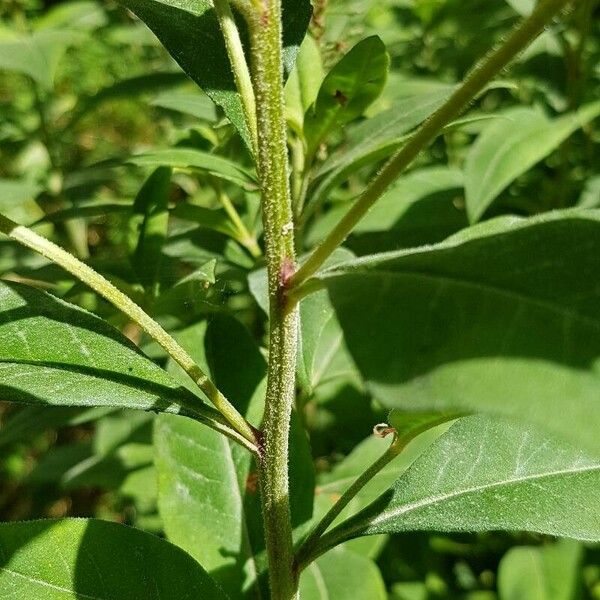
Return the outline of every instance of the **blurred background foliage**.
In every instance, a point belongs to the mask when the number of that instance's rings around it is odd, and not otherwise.
[[[260,343],[264,341],[265,319],[248,286],[248,272],[261,265],[258,197],[246,149],[232,127],[171,59],[148,29],[114,1],[3,0],[0,6],[0,211],[61,243],[132,296],[176,335],[223,313],[236,316]],[[128,523],[161,535],[152,447],[153,415],[94,409],[19,407],[0,402],[0,521],[68,516],[92,516]],[[549,117],[574,110],[600,97],[600,4],[595,0],[583,0],[563,22],[547,30],[498,83],[478,98],[467,118],[444,133],[403,180],[403,191],[415,199],[410,209],[398,214],[385,199],[347,243],[356,254],[438,241],[468,225],[463,178],[474,139],[513,106],[524,105]],[[359,136],[365,123],[390,109],[399,111],[449,89],[533,4],[533,0],[316,0],[311,32],[327,70],[359,40],[376,33],[384,40],[393,64],[385,91],[361,118],[334,133],[328,145],[319,148],[319,165]],[[454,598],[489,600],[600,598],[600,551],[576,543],[512,534],[444,535],[418,533],[351,543],[348,549],[376,560],[391,600]],[[299,391],[317,470],[325,484],[356,444],[368,437],[372,425],[385,418],[385,411],[369,397],[339,339],[332,355],[317,355],[317,367]],[[515,178],[485,211],[485,217],[508,213],[526,215],[572,206],[600,207],[600,129],[587,122],[528,171]],[[0,276],[29,282],[105,317],[163,365],[166,356],[112,308],[41,257],[0,240]],[[318,241],[380,163],[385,151],[333,184],[303,224],[299,244],[305,250]],[[184,149],[217,155],[231,162],[195,170],[192,160],[172,151]],[[317,486],[317,503],[329,501]],[[319,190],[318,176],[310,189]]]

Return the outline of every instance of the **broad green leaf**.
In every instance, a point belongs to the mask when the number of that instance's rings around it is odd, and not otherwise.
[[[237,92],[224,41],[211,0],[119,0],[121,4],[135,13],[155,34],[184,71],[198,84],[215,103],[222,107],[226,115],[240,133],[250,147],[241,101]],[[309,23],[311,12],[310,0],[282,0],[284,60],[286,71],[291,71],[299,48]]]
[[[443,104],[452,91],[453,86],[444,86],[442,89],[401,99],[396,102],[393,108],[382,112],[358,124],[348,131],[348,138],[317,170],[314,183],[309,196],[309,202],[312,209],[324,203],[331,191],[352,173],[366,165],[372,164],[391,155],[406,139],[406,135]]]
[[[302,573],[300,579],[300,597],[305,600],[388,600],[384,582],[379,570],[374,562],[345,549],[334,549],[309,565]]]
[[[240,233],[227,214],[223,209],[212,209],[188,203],[182,203],[175,208],[172,213],[175,217],[197,223],[206,228],[215,230],[228,236],[234,239],[239,239]]]
[[[432,445],[394,484],[390,489],[362,511],[326,535],[325,545],[336,544],[356,536],[419,530],[434,531],[491,531],[495,530],[528,531],[592,541],[600,541],[600,506],[596,500],[600,481],[600,462],[587,456],[572,446],[542,435],[535,427],[478,415],[462,419]]]
[[[389,56],[382,41],[375,35],[358,43],[338,62],[326,76],[321,86],[315,103],[307,112],[304,119],[304,133],[307,144],[307,153],[310,157],[315,153],[320,143],[324,140],[334,127],[340,127],[362,115],[366,109],[381,93],[385,84],[389,67]]]
[[[385,406],[415,410],[492,412],[530,420],[597,455],[600,451],[600,413],[598,409],[600,337],[599,289],[595,281],[600,268],[600,211],[567,209],[527,219],[501,218],[467,229],[440,244],[363,258],[322,272],[319,277],[327,286],[350,351],[369,388]]]
[[[215,122],[217,117],[214,105],[210,99],[204,94],[198,91],[194,92],[174,91],[172,92],[162,93],[151,100],[150,105],[190,115],[202,120],[210,122]]]
[[[154,293],[162,256],[162,247],[168,234],[169,210],[168,212],[169,194],[171,187],[171,169],[167,167],[158,167],[144,183],[135,198],[129,223],[131,234],[131,261],[138,278],[146,290]]]
[[[45,215],[35,201],[36,196],[42,191],[42,187],[33,182],[22,180],[0,179],[0,212],[9,218],[23,225],[29,225]]]
[[[4,36],[0,37],[0,70],[16,71],[30,77],[39,85],[47,90],[52,89],[56,70],[59,62],[68,47],[85,39],[85,35],[80,32],[65,30],[50,29],[37,31],[29,35],[20,35]]]
[[[130,157],[127,162],[143,167],[158,167],[162,166],[181,169],[190,169],[203,171],[220,178],[241,185],[247,185],[255,183],[251,174],[238,164],[228,159],[206,152],[190,148],[173,148],[162,150],[150,151]]]
[[[6,523],[0,524],[0,596],[4,598],[29,598],[39,600],[132,600],[140,598],[170,600],[226,600],[226,596],[200,566],[184,552],[175,546],[150,534],[120,524],[90,519],[53,520]]]
[[[468,225],[464,209],[456,207],[456,201],[463,202],[463,175],[461,171],[451,168],[434,166],[413,171],[398,180],[378,201],[354,229],[347,245],[359,254],[365,254],[438,242]],[[344,203],[340,206],[335,206],[313,223],[306,240],[310,244],[315,244],[321,241],[335,226],[348,210],[348,205]]]
[[[302,135],[305,113],[316,100],[324,75],[322,61],[319,46],[311,35],[307,35],[300,48],[295,66],[290,75],[285,88],[285,109],[288,122],[298,135]]]
[[[39,290],[17,283],[1,281],[0,288],[0,397],[4,400],[29,404],[64,406],[100,406],[160,411],[178,412],[181,406],[197,405],[198,401],[181,387],[166,373],[141,353],[130,341],[100,318]]]
[[[579,128],[600,115],[600,101],[586,105],[575,112],[553,119],[547,118],[541,111],[527,108],[518,108],[505,112],[504,116],[511,120],[508,124],[504,119],[491,123],[478,138],[471,148],[467,157],[465,169],[466,206],[469,219],[474,222],[480,219],[498,195],[513,181],[553,151]]]
[[[509,550],[501,560],[498,570],[498,582],[499,600],[574,600],[579,597],[578,593],[579,583],[579,568],[582,555],[582,546],[574,540],[561,540],[555,543],[536,547],[516,547]]]

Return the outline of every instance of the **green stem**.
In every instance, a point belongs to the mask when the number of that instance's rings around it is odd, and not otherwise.
[[[394,430],[392,442],[387,451],[359,476],[343,494],[315,527],[298,550],[296,561],[298,566],[298,571],[302,571],[313,560],[312,556],[319,541],[322,536],[343,510],[364,486],[388,464],[401,453],[407,442],[406,440],[400,438]]]
[[[292,207],[290,197],[284,109],[281,14],[281,0],[262,0],[246,11],[251,41],[252,72],[256,99],[258,132],[258,171],[261,183],[262,207],[270,302],[269,361],[263,430],[263,454],[259,469],[262,497],[263,516],[272,600],[290,600],[297,597],[297,578],[293,570],[293,547],[289,497],[288,464],[290,419],[295,393],[295,364],[297,348],[298,308],[285,300],[285,288],[287,280],[295,268]]]
[[[226,46],[237,88],[241,98],[247,124],[250,134],[254,156],[258,154],[257,137],[256,106],[255,97],[251,79],[238,29],[228,0],[213,0],[214,6]]]
[[[127,296],[97,272],[52,242],[38,235],[29,229],[17,224],[0,213],[0,231],[12,239],[44,256],[68,271],[122,311],[163,347],[166,351],[185,371],[236,431],[252,444],[256,443],[254,432],[248,423],[223,395],[209,378],[178,343],[155,321]]]
[[[214,185],[219,201],[235,227],[239,234],[240,243],[245,246],[254,258],[258,258],[263,254],[255,238],[248,230],[228,195],[223,191],[219,181],[215,179]]]
[[[372,206],[383,194],[389,186],[437,136],[448,123],[459,115],[486,85],[516,56],[532,42],[559,11],[569,4],[570,0],[540,0],[532,14],[515,27],[503,44],[486,56],[467,76],[460,87],[453,93],[446,103],[429,117],[409,140],[387,163],[356,202],[326,238],[315,250],[310,257],[294,275],[289,282],[291,287],[298,285],[316,272],[336,248],[340,246],[356,225]]]

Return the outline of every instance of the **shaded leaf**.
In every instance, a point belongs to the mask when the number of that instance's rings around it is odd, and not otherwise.
[[[4,597],[43,598],[47,600],[87,599],[102,600],[145,598],[161,598],[165,600],[225,600],[225,595],[199,565],[179,548],[150,534],[119,524],[89,519],[64,519],[0,524],[0,595]]]
[[[520,600],[524,598],[532,600],[573,600],[578,597],[579,577],[579,568],[582,555],[582,545],[572,540],[561,540],[555,543],[537,547],[516,547],[509,550],[501,560],[498,570],[498,588],[500,600]]]
[[[347,550],[341,549],[335,549],[310,564],[302,573],[300,579],[300,597],[304,600],[388,600],[384,582],[379,570],[374,562]]]
[[[598,394],[600,383],[596,366],[600,350],[599,290],[595,279],[600,267],[600,212],[568,209],[528,219],[501,218],[466,230],[437,245],[363,258],[323,272],[319,277],[327,285],[349,349],[368,386],[386,406],[420,410],[466,410],[511,415],[534,422],[596,454],[600,453]]]

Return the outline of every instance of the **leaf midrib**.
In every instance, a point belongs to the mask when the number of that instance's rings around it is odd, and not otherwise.
[[[385,523],[393,519],[418,509],[435,505],[437,503],[467,495],[476,492],[485,491],[496,488],[525,482],[557,477],[565,475],[575,475],[600,471],[600,465],[593,465],[580,468],[566,469],[541,473],[479,485],[444,494],[440,494],[426,498],[398,507],[391,511],[383,512],[379,516],[372,519],[366,519],[356,524],[349,529],[339,531],[342,535],[343,539],[348,539],[348,536],[352,537],[356,533],[379,524]]]

